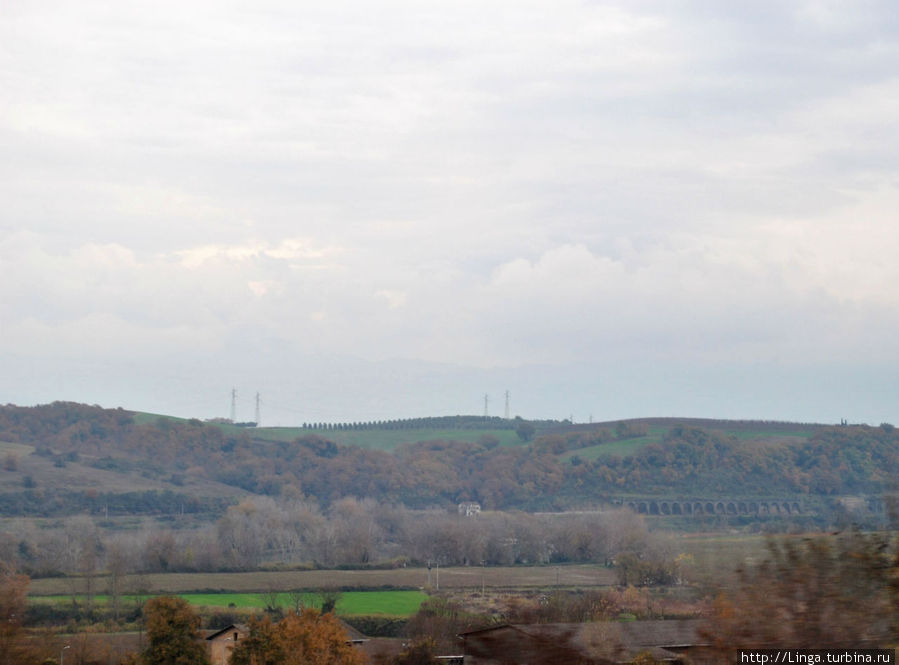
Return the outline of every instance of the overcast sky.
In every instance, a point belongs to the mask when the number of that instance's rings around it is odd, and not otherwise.
[[[251,419],[258,390],[266,424],[484,412],[503,416],[503,391],[512,391],[512,414],[585,420],[661,415],[865,422],[899,421],[899,18],[894,2],[589,2],[345,1],[33,2],[0,2],[0,402],[31,404],[63,399],[188,416],[228,416],[232,386],[239,393],[238,419]]]

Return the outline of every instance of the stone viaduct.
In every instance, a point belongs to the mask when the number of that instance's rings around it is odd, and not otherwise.
[[[740,515],[789,515],[802,514],[803,509],[799,502],[794,500],[766,499],[722,499],[673,500],[657,499],[624,499],[614,502],[619,505],[625,506],[640,514],[664,516]]]

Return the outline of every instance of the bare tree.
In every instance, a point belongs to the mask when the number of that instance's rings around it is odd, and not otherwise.
[[[128,558],[124,548],[120,542],[112,542],[107,550],[108,592],[112,603],[114,619],[117,623],[120,619],[120,614],[123,578],[128,569]]]
[[[79,515],[71,519],[66,526],[66,538],[69,551],[69,571],[79,573],[81,577],[81,591],[85,598],[86,608],[89,615],[93,612],[93,603],[96,590],[96,579],[103,545],[100,539],[99,530],[90,517],[86,515]],[[73,585],[73,599],[78,590]]]
[[[281,592],[273,585],[269,585],[265,591],[260,596],[263,604],[264,610],[267,614],[280,618],[283,613],[281,605]]]
[[[300,614],[305,607],[305,594],[301,589],[295,588],[287,592],[291,610],[298,614]]]
[[[343,593],[336,587],[323,587],[319,592],[322,602],[321,612],[324,614],[334,611]]]

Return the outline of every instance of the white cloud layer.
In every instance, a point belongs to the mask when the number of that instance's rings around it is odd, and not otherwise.
[[[419,412],[479,411],[483,391],[511,389],[535,415],[568,416],[564,409],[612,409],[608,394],[591,389],[591,375],[622,386],[609,417],[673,413],[818,419],[852,416],[895,420],[895,388],[882,389],[899,368],[898,313],[899,187],[899,21],[889,2],[840,3],[568,2],[426,3],[157,3],[151,8],[89,0],[78,4],[5,2],[0,11],[0,318],[5,375],[0,381],[0,400],[19,403],[65,398],[213,416],[231,383],[266,386],[283,402],[305,401],[280,419],[390,417]],[[752,400],[773,385],[835,387],[770,402]],[[629,384],[631,367],[657,372],[659,385]],[[851,397],[835,386],[871,386]],[[678,384],[687,367],[695,369],[694,384]]]

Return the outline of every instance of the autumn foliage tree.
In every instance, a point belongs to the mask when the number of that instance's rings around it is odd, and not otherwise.
[[[706,632],[709,641],[724,651],[736,648],[829,648],[874,647],[895,644],[899,633],[899,578],[899,552],[896,541],[884,534],[851,533],[794,540],[770,541],[768,555],[758,564],[738,571],[738,582],[733,590],[723,593],[715,600]]]
[[[4,563],[0,561],[0,665],[11,665],[23,662],[22,627],[22,621],[26,606],[26,592],[29,581],[28,576],[15,574],[13,570]]]
[[[143,665],[208,665],[208,660],[204,646],[199,640],[200,621],[187,602],[181,598],[168,596],[160,596],[148,600],[144,608],[144,615],[146,619],[146,630],[149,643],[142,655]]]
[[[291,611],[279,623],[272,623],[268,617],[250,622],[250,635],[235,647],[231,659],[231,665],[363,665],[367,662],[364,654],[352,646],[340,621],[331,613],[321,614],[317,609],[307,608],[298,613]]]
[[[252,617],[249,622],[249,635],[238,643],[233,650],[230,659],[231,665],[280,665],[285,662],[286,653],[277,624],[272,622],[267,614],[263,619]]]

